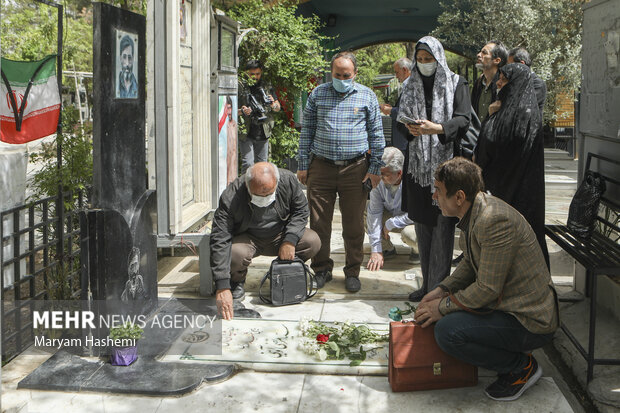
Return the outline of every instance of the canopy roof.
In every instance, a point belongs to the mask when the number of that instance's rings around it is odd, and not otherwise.
[[[415,41],[428,34],[437,26],[437,19],[441,12],[439,1],[419,0],[313,0],[305,1],[301,0],[298,10],[301,14],[308,16],[314,14],[320,17],[328,25],[323,29],[323,34],[336,37],[334,47],[340,50],[356,49],[373,44],[397,41]]]

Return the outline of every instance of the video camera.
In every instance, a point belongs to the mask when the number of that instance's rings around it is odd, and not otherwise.
[[[264,105],[270,105],[274,102],[272,100],[262,87],[257,87],[257,93],[259,97],[261,102],[251,93],[248,93],[248,99],[249,105],[252,110],[251,116],[259,123],[265,122],[267,120],[266,111]]]

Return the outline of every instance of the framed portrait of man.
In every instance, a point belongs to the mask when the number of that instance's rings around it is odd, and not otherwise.
[[[116,50],[115,57],[115,66],[116,70],[113,72],[115,76],[114,82],[115,86],[115,97],[121,99],[138,99],[138,86],[139,82],[138,73],[138,34],[115,29]]]

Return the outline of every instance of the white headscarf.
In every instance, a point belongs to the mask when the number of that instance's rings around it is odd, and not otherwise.
[[[434,172],[441,163],[452,158],[454,152],[452,143],[444,145],[439,141],[438,136],[434,134],[415,137],[409,144],[409,160],[407,173],[412,176],[415,182],[424,187],[429,186],[434,193]],[[454,97],[459,77],[448,68],[442,44],[432,36],[425,36],[417,43],[424,43],[431,49],[433,57],[437,60],[438,65],[436,70],[433,88],[431,121],[435,123],[442,123],[452,118],[453,112]],[[424,90],[422,79],[418,70],[414,67],[407,82],[403,84],[403,89],[400,102],[398,121],[402,115],[414,119],[427,119]]]

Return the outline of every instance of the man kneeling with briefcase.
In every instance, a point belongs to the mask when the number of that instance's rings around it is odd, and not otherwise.
[[[480,167],[463,158],[455,158],[440,165],[435,174],[435,191],[432,198],[437,200],[443,216],[456,216],[461,220],[457,225],[461,230],[460,244],[464,257],[452,274],[424,297],[416,311],[416,321],[426,327],[437,321],[434,330],[436,342],[443,351],[462,361],[498,372],[498,378],[486,388],[486,395],[495,400],[515,400],[541,377],[542,371],[531,351],[550,342],[559,324],[557,297],[543,254],[532,229],[524,217],[504,201],[483,192],[484,188]]]
[[[245,296],[244,286],[247,270],[253,258],[260,255],[277,256],[282,260],[293,260],[296,256],[305,261],[313,257],[320,248],[321,242],[316,232],[306,227],[309,215],[308,203],[296,175],[287,170],[279,169],[272,163],[261,162],[252,166],[225,189],[220,198],[218,207],[215,212],[210,240],[211,263],[216,289],[216,302],[222,318],[229,320],[233,319],[233,299],[241,299]]]

